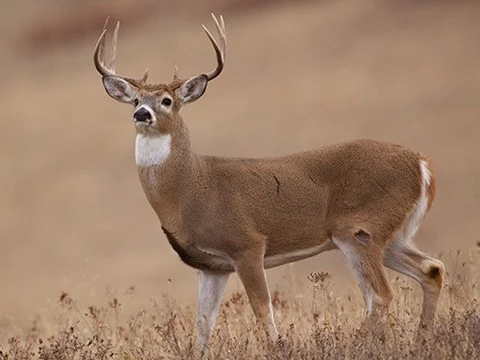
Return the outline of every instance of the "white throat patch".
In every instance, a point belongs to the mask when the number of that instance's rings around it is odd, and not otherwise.
[[[171,148],[171,135],[169,134],[156,136],[141,134],[137,134],[136,138],[135,149],[135,154],[136,164],[139,166],[143,166],[162,165],[166,160],[170,154]]]

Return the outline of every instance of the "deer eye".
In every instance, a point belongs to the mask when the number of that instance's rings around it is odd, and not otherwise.
[[[137,107],[139,103],[139,100],[137,99],[136,98],[133,102],[134,106]]]
[[[161,102],[162,105],[166,106],[170,106],[172,104],[172,100],[169,98],[164,98]]]

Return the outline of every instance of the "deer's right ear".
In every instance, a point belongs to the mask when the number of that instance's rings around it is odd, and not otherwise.
[[[114,99],[120,102],[129,103],[133,101],[136,95],[136,92],[134,88],[130,83],[123,79],[119,77],[113,76],[104,76],[102,79],[106,92]]]

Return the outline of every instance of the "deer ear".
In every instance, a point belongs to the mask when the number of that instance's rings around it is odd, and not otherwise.
[[[134,88],[130,83],[123,79],[119,77],[113,76],[104,76],[102,79],[106,92],[114,99],[120,102],[128,103],[134,100],[135,96],[136,96],[136,92]]]
[[[182,86],[175,92],[179,98],[183,103],[187,103],[195,101],[203,95],[206,89],[208,81],[206,74],[202,74],[191,78],[184,82]]]

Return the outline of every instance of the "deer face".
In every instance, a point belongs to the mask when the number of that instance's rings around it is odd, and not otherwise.
[[[189,79],[185,81],[177,81],[169,85],[164,84],[156,85],[148,85],[128,80],[124,78],[110,75],[103,77],[103,82],[105,89],[110,96],[116,100],[123,103],[130,103],[133,107],[133,119],[137,132],[152,134],[158,133],[162,134],[169,133],[179,120],[178,116],[184,104],[195,101],[202,96],[205,91],[208,82],[207,76],[202,74]]]

